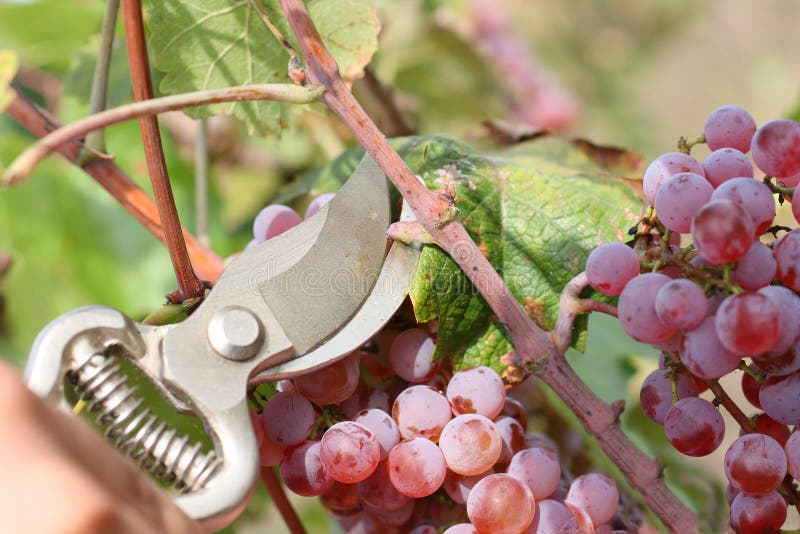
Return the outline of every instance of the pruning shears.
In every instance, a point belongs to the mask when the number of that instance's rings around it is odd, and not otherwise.
[[[367,155],[331,202],[298,226],[244,253],[230,264],[195,312],[181,323],[159,326],[140,324],[114,308],[94,305],[75,309],[53,320],[35,339],[25,371],[25,382],[39,395],[53,400],[66,410],[73,408],[64,395],[67,381],[99,415],[97,421],[120,450],[182,492],[174,500],[190,517],[213,524],[235,513],[252,488],[259,465],[257,446],[249,415],[246,395],[248,386],[298,375],[328,364],[352,352],[381,329],[403,302],[419,257],[419,249],[396,241],[387,247],[386,230],[391,221],[389,186],[385,175]],[[215,449],[207,452],[150,412],[120,369],[121,359],[147,378],[177,412],[194,414],[202,419]],[[401,219],[410,220],[412,215],[404,208]]]

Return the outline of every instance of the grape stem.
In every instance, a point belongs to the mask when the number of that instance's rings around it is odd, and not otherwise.
[[[572,341],[572,330],[575,319],[580,315],[593,311],[597,311],[618,318],[618,312],[616,307],[610,304],[590,299],[582,299],[578,296],[589,285],[585,272],[581,272],[570,281],[564,288],[560,296],[558,318],[552,334],[556,347],[564,353],[570,346]]]
[[[678,141],[677,146],[678,151],[688,155],[691,153],[691,149],[696,145],[706,143],[706,139],[704,134],[702,134],[693,141],[689,141],[684,137],[680,137]]]
[[[281,483],[274,472],[274,468],[270,466],[260,466],[261,477],[276,507],[279,511],[285,523],[291,534],[306,534],[306,531],[299,518],[296,512],[289,501],[284,491]]]
[[[80,168],[94,179],[110,194],[153,235],[163,243],[164,235],[160,218],[154,202],[123,170],[112,161],[107,159],[94,159],[88,162],[81,163],[78,159],[81,148],[80,143],[61,144],[57,149],[66,159]],[[14,98],[5,110],[7,114],[36,137],[41,138],[63,126],[46,111],[29,100],[15,89],[11,89],[14,93]],[[184,228],[183,232],[190,258],[199,276],[210,281],[216,280],[222,272],[222,259],[202,244]]]
[[[565,360],[563,352],[556,345],[552,336],[534,323],[472,240],[456,216],[448,221],[446,215],[452,207],[448,201],[425,187],[388,143],[385,137],[356,100],[339,74],[338,66],[326,48],[302,0],[281,0],[281,4],[306,61],[306,83],[320,84],[326,89],[319,99],[339,116],[360,143],[374,159],[401,193],[424,228],[435,240],[460,266],[510,333],[516,350],[511,372],[531,369],[560,396],[581,421],[587,431],[596,437],[604,451],[643,496],[648,505],[670,530],[689,533],[698,531],[697,517],[668,490],[661,477],[661,466],[637,448],[622,431],[618,423],[618,411],[598,398],[580,379]]]

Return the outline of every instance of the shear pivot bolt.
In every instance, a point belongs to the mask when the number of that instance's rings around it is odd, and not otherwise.
[[[207,332],[209,342],[215,351],[227,359],[242,361],[252,358],[264,342],[264,333],[262,324],[256,316],[246,309],[236,306],[228,306],[215,312],[209,322]]]

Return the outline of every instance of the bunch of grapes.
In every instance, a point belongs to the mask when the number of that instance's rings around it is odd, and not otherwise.
[[[652,161],[643,176],[643,193],[651,208],[637,226],[632,246],[609,242],[592,251],[586,263],[586,276],[591,286],[604,295],[619,296],[617,312],[622,329],[632,338],[663,351],[660,367],[646,378],[641,390],[641,406],[648,417],[663,426],[667,437],[676,450],[690,456],[705,456],[719,447],[726,429],[718,408],[721,401],[717,379],[741,368],[743,394],[760,411],[742,426],[742,433],[725,455],[725,472],[730,483],[731,525],[740,534],[778,532],[786,517],[787,501],[779,491],[796,491],[787,473],[800,480],[800,436],[788,427],[800,424],[800,230],[774,226],[777,200],[789,199],[800,179],[800,124],[788,119],[771,120],[758,128],[748,112],[732,105],[715,110],[706,120],[703,138],[713,152],[702,163],[690,156],[685,142],[685,151],[665,154]],[[714,404],[698,396],[710,385],[714,391]],[[792,204],[794,218],[800,221],[800,201]]]
[[[597,472],[574,477],[562,465],[556,443],[544,434],[527,431],[528,412],[522,403],[508,395],[501,377],[489,367],[479,366],[453,373],[446,362],[434,361],[435,325],[417,326],[404,319],[401,326],[391,325],[361,349],[330,365],[294,379],[280,381],[258,413],[252,413],[262,466],[277,466],[285,485],[296,494],[317,498],[347,533],[479,534],[567,534],[583,532],[628,532],[612,527],[627,524],[619,518],[620,498],[615,480]],[[273,205],[260,212],[254,224],[255,243],[269,239],[300,222],[300,217],[288,207]],[[312,205],[308,217],[331,198],[326,196]]]

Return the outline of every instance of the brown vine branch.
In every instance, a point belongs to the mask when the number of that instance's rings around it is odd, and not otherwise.
[[[24,151],[9,167],[0,185],[8,186],[18,184],[29,176],[39,162],[51,152],[93,131],[135,118],[145,117],[166,112],[222,102],[261,100],[270,100],[291,103],[310,103],[317,99],[322,90],[321,88],[304,88],[286,84],[261,84],[200,91],[152,99],[121,106],[97,113],[52,131]]]
[[[81,145],[77,143],[61,144],[58,151],[68,160],[81,168],[94,179],[149,231],[162,242],[164,234],[156,207],[152,199],[111,160],[96,159],[81,165],[78,161]],[[12,118],[36,137],[43,137],[53,130],[62,127],[56,119],[14,90],[15,96],[5,111]],[[190,257],[199,275],[210,281],[216,280],[222,272],[222,259],[200,243],[190,232],[183,230]]]
[[[595,396],[571,369],[548,333],[534,324],[459,222],[454,219],[452,205],[420,183],[398,154],[394,151],[346,86],[339,74],[337,65],[323,43],[302,0],[281,0],[281,4],[306,60],[307,81],[326,87],[320,99],[336,113],[375,160],[402,194],[423,226],[443,249],[455,260],[477,288],[511,335],[521,366],[528,366],[560,396],[582,422],[586,429],[597,438],[604,451],[619,468],[631,484],[639,490],[649,506],[671,531],[689,533],[698,531],[697,518],[668,490],[661,477],[661,466],[637,448],[624,434],[618,424],[618,411]]]
[[[306,531],[299,519],[294,509],[288,499],[279,480],[275,474],[273,467],[267,466],[261,466],[260,471],[262,479],[276,507],[279,511],[285,523],[291,534],[306,534]]]
[[[141,133],[148,170],[153,189],[156,205],[162,222],[164,241],[167,246],[182,298],[188,299],[202,296],[206,287],[198,278],[194,270],[184,241],[179,218],[172,191],[165,159],[157,120],[156,116],[144,116],[139,119]],[[153,98],[153,92],[142,12],[141,0],[123,0],[123,13],[134,100],[141,101]]]
[[[590,299],[582,299],[578,296],[589,285],[585,272],[581,272],[572,279],[564,288],[560,296],[558,317],[557,322],[552,334],[556,347],[564,353],[570,346],[572,341],[572,330],[575,319],[580,315],[595,311],[618,317],[618,313],[616,307],[610,304]]]

